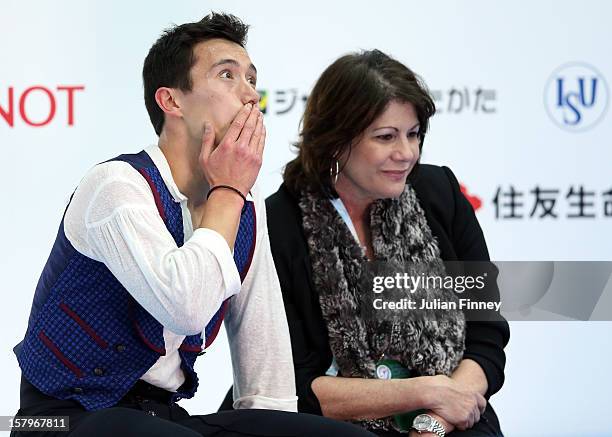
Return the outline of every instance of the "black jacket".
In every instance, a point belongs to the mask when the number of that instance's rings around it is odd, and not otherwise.
[[[310,388],[314,379],[325,374],[332,361],[332,353],[329,346],[326,324],[322,317],[317,292],[313,285],[308,248],[302,227],[302,220],[297,198],[283,183],[278,191],[266,200],[268,227],[272,253],[281,286],[290,331],[295,369],[299,411],[321,415],[320,403]],[[455,176],[448,168],[422,164],[410,178],[433,234],[437,238],[442,259],[448,261],[458,260],[473,261],[490,260],[484,237],[471,206],[461,192]],[[465,358],[469,358],[479,363],[487,377],[488,385],[487,398],[499,390],[504,380],[505,354],[503,350],[509,339],[509,328],[507,322],[467,322]]]

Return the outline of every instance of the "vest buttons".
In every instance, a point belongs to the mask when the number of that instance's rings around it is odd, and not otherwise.
[[[105,372],[104,373],[104,369],[100,368],[95,368],[94,370],[94,374],[97,376],[103,376]]]
[[[119,352],[124,352],[126,350],[126,346],[122,344],[117,344],[115,347],[116,351]]]
[[[72,390],[74,394],[81,394],[83,393],[83,389],[80,387],[74,387]]]
[[[156,415],[155,411],[151,410],[150,409],[147,413],[151,416],[156,416]]]

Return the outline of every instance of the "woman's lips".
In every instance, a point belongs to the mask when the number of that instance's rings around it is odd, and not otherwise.
[[[408,169],[404,170],[383,170],[382,173],[389,178],[393,180],[398,181],[403,180],[408,174]]]

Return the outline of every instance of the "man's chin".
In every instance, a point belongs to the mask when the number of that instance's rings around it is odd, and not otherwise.
[[[218,146],[221,142],[227,133],[231,124],[231,121],[230,123],[224,124],[224,125],[217,128],[215,128],[215,146]]]
[[[224,137],[226,132],[227,132],[227,128],[223,128],[219,129],[218,128],[214,128],[215,133],[214,144],[214,148],[216,149],[219,145]]]

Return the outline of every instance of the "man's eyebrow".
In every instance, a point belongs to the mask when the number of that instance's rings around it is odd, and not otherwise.
[[[211,66],[211,69],[224,64],[230,64],[234,66],[239,67],[240,63],[234,59],[230,58],[226,58],[218,61]],[[257,70],[255,66],[251,63],[248,68],[248,69],[254,71],[252,72],[257,73]]]

